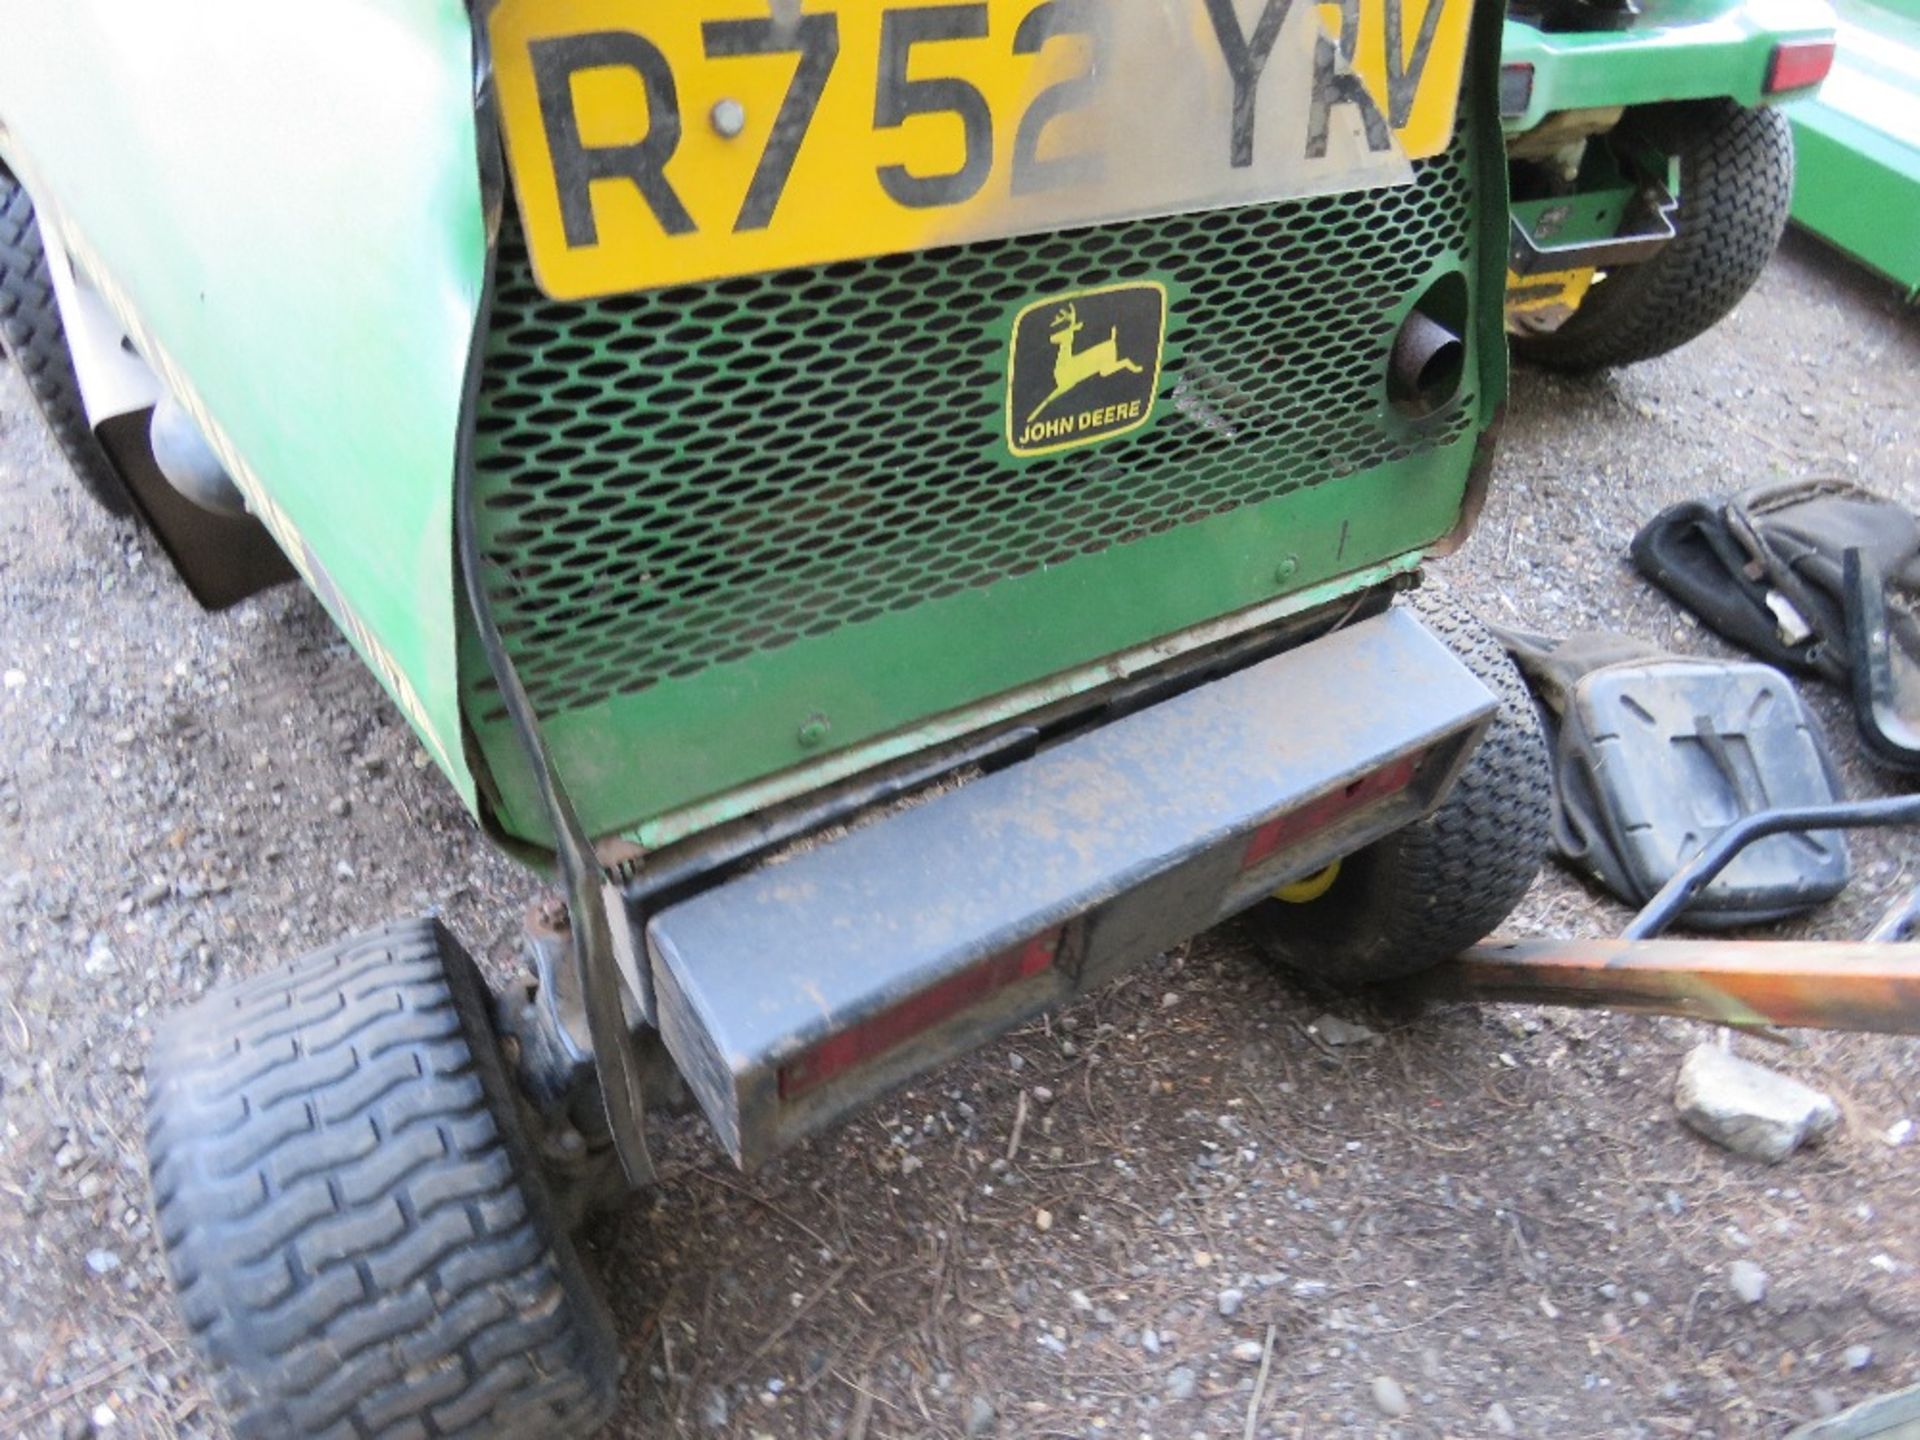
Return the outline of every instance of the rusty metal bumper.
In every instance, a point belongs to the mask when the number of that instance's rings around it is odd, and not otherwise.
[[[1398,828],[1438,803],[1495,710],[1492,694],[1412,616],[1398,610],[1298,648],[1046,750],[1033,758],[661,911],[646,930],[661,1034],[724,1144],[739,1163],[751,1167],[890,1087],[928,1070],[1254,903],[1276,887]]]

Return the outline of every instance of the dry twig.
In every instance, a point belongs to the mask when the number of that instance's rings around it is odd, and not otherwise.
[[[1029,1113],[1028,1091],[1023,1087],[1019,1093],[1015,1117],[1008,1142],[1005,1157],[1009,1163],[1013,1162],[1016,1158]]]
[[[839,1266],[774,1328],[734,1370],[734,1380],[742,1378],[822,1299],[831,1291],[853,1266],[853,1259],[846,1259]]]
[[[1270,1363],[1276,1335],[1276,1327],[1270,1323],[1267,1328],[1263,1351],[1253,1393],[1248,1408],[1243,1433],[1243,1440],[1253,1440],[1256,1433],[1259,1412],[1262,1404],[1270,1372]]]
[[[700,1179],[713,1183],[760,1206],[791,1227],[810,1237],[829,1254],[836,1253],[837,1247],[817,1230],[799,1220],[771,1201],[750,1189],[732,1182],[719,1174],[709,1171],[701,1170],[695,1172]]]
[[[143,1364],[168,1347],[163,1343],[148,1345],[108,1367],[103,1368],[48,1393],[11,1417],[0,1418],[0,1431],[24,1435],[28,1425],[58,1406],[104,1384],[130,1369]]]

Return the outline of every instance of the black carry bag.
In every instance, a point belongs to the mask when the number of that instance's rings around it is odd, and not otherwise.
[[[1593,631],[1563,640],[1493,627],[1540,699],[1553,743],[1555,786],[1554,850],[1562,860],[1638,909],[1673,875],[1734,821],[1772,808],[1833,803],[1839,795],[1837,778],[1820,729],[1790,680],[1771,666],[1676,656],[1625,636]],[[1839,894],[1851,878],[1846,842],[1838,832],[1775,836],[1752,846],[1699,894],[1684,916],[1697,929],[1725,928],[1776,919],[1809,909]]]
[[[1920,771],[1920,518],[1847,482],[1826,479],[1763,487],[1725,501],[1688,501],[1662,512],[1635,537],[1631,554],[1642,573],[1727,639],[1769,662],[1826,679],[1850,691],[1865,746],[1876,759],[1894,767]]]

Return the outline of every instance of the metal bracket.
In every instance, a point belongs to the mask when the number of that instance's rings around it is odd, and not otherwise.
[[[1530,231],[1517,214],[1510,219],[1509,270],[1523,278],[1540,273],[1592,268],[1608,268],[1644,262],[1665,247],[1678,233],[1674,219],[1679,203],[1664,184],[1648,179],[1639,190],[1636,207],[1623,219],[1623,232],[1612,236],[1555,245]]]

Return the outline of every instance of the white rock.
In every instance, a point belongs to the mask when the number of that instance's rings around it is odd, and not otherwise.
[[[1263,1347],[1258,1341],[1246,1340],[1233,1345],[1231,1353],[1234,1359],[1245,1364],[1256,1364],[1262,1359]]]
[[[1795,1080],[1705,1043],[1688,1054],[1676,1085],[1675,1103],[1685,1124],[1733,1152],[1775,1164],[1807,1142],[1824,1136],[1839,1124],[1839,1109],[1830,1097]]]
[[[965,1423],[965,1434],[969,1437],[981,1437],[991,1434],[997,1426],[998,1420],[997,1410],[990,1399],[976,1394],[970,1402]]]
[[[1221,1290],[1216,1298],[1217,1311],[1222,1317],[1230,1318],[1238,1313],[1244,1302],[1244,1292],[1236,1287]]]
[[[1403,1387],[1392,1378],[1384,1375],[1375,1378],[1372,1383],[1372,1397],[1376,1406],[1382,1414],[1392,1418],[1404,1417],[1408,1413],[1409,1403]]]
[[[1896,1147],[1903,1145],[1913,1136],[1915,1128],[1914,1121],[1908,1117],[1892,1124],[1885,1133],[1885,1140],[1888,1145]]]
[[[1311,1023],[1309,1029],[1328,1045],[1338,1047],[1361,1044],[1378,1039],[1378,1034],[1367,1027],[1328,1013],[1322,1015]]]
[[[86,1256],[86,1264],[94,1274],[105,1275],[119,1269],[122,1263],[119,1255],[114,1251],[102,1248],[90,1251]]]
[[[1489,1426],[1497,1435],[1510,1438],[1518,1433],[1516,1423],[1503,1403],[1495,1401],[1487,1408],[1486,1419]]]
[[[1749,1260],[1742,1259],[1731,1263],[1728,1274],[1730,1287],[1738,1298],[1748,1306],[1758,1305],[1764,1300],[1768,1289],[1769,1275],[1756,1264]]]
[[[1848,1347],[1844,1353],[1845,1364],[1849,1370],[1857,1371],[1866,1369],[1873,1362],[1874,1353],[1871,1347],[1865,1344],[1855,1344]]]

